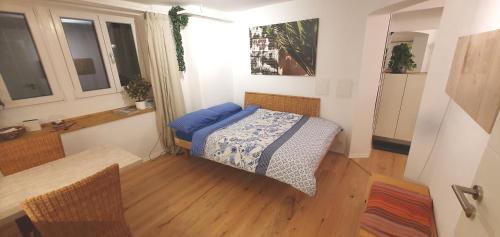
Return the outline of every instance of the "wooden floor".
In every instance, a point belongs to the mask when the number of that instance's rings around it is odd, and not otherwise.
[[[315,197],[310,197],[284,184],[269,178],[245,172],[204,159],[179,157],[163,157],[143,164],[122,174],[123,195],[127,221],[135,237],[184,236],[335,236],[344,237],[355,236],[359,216],[362,211],[369,171],[397,177],[402,177],[407,156],[375,150],[369,159],[349,159],[337,154],[329,153],[320,166],[316,174],[318,182],[318,191]],[[19,236],[14,225],[0,227],[0,236]]]

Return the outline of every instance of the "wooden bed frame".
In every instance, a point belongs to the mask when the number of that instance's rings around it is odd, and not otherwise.
[[[319,117],[320,111],[320,98],[315,98],[305,97],[284,95],[249,92],[245,92],[244,106],[251,105],[257,105],[264,109],[267,109],[277,111],[287,112],[314,117]],[[191,142],[175,137],[174,140],[175,144],[180,147],[188,150],[188,155],[191,148]]]

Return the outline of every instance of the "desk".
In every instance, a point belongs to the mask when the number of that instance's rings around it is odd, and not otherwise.
[[[124,114],[118,113],[114,110],[110,110],[67,119],[66,122],[75,124],[65,130],[53,131],[51,124],[43,124],[41,131],[28,132],[20,137],[9,141],[0,141],[0,171],[5,176],[49,162],[64,157],[64,152],[63,145],[61,141],[60,134],[76,131],[87,128],[147,113],[154,112],[154,108],[149,108],[144,110],[138,110],[131,114]]]
[[[58,189],[76,182],[93,174],[115,163],[119,163],[120,171],[141,162],[141,158],[119,148],[112,146],[106,145],[97,147],[57,160],[4,177],[0,177],[0,225],[10,222],[14,222],[16,218],[18,218],[24,215],[21,205],[24,200],[36,196]]]

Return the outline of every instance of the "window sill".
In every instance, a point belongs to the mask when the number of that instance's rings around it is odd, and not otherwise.
[[[111,122],[128,118],[147,113],[156,111],[154,108],[148,108],[143,110],[138,110],[133,113],[129,114],[124,114],[116,112],[117,109],[109,110],[101,112],[95,113],[90,114],[77,117],[66,119],[64,120],[69,124],[76,123],[70,127],[66,130],[61,130],[57,132],[61,133],[65,133],[74,131],[86,128],[100,125]],[[47,123],[42,126],[44,128],[41,130],[49,130],[49,131],[53,130],[51,124]]]
[[[138,110],[131,114],[123,114],[114,111],[118,109],[109,110],[71,118],[64,120],[69,124],[73,123],[75,124],[65,130],[61,130],[55,131],[52,127],[50,123],[42,124],[42,130],[38,131],[28,132],[18,138],[12,140],[4,141],[0,141],[1,142],[5,142],[14,141],[28,137],[42,135],[48,133],[56,133],[62,134],[79,130],[100,125],[140,115],[156,111],[154,108],[149,108],[144,110]]]

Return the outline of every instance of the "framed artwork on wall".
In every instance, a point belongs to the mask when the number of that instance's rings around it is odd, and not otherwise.
[[[319,18],[284,23],[262,26],[251,27],[249,30],[250,41],[251,75],[279,75],[302,76],[315,76],[316,70],[317,41],[318,37]]]

